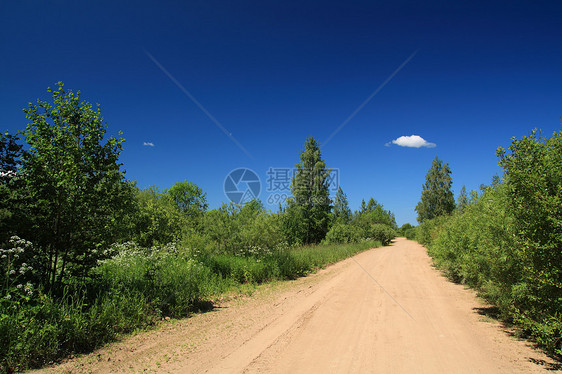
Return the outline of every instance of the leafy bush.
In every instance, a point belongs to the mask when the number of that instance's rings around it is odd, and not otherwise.
[[[515,241],[509,230],[514,220],[506,213],[506,186],[498,184],[487,189],[476,202],[466,207],[464,214],[455,214],[441,226],[438,235],[429,247],[429,253],[446,273],[454,280],[479,288],[487,287],[491,288],[492,284],[502,284],[504,288],[503,292],[511,293],[511,288],[519,282],[517,275],[522,272],[519,266],[520,260],[510,252],[515,245]],[[502,304],[500,292],[496,289],[493,302]]]
[[[411,240],[415,240],[416,234],[416,227],[414,227],[404,230],[402,235],[408,239]]]
[[[505,181],[509,198],[507,206],[508,213],[514,218],[513,228],[519,242],[514,251],[521,261],[524,280],[528,287],[528,295],[524,306],[541,320],[557,314],[562,315],[562,131],[555,133],[549,138],[541,137],[535,129],[531,135],[518,140],[514,139],[508,152],[499,148],[500,165],[505,169]]]
[[[118,254],[112,258],[101,263],[97,271],[101,288],[119,291],[132,290],[142,295],[153,304],[155,309],[166,315],[178,317],[187,315],[191,307],[212,294],[222,291],[221,287],[227,287],[217,274],[213,274],[211,269],[194,259],[179,251],[173,243],[162,247],[143,248],[131,243],[119,246],[120,250]]]
[[[278,214],[268,214],[259,200],[253,200],[243,205],[233,204],[224,204],[218,209],[211,210],[204,215],[202,227],[202,234],[207,240],[207,248],[216,253],[239,255],[249,251],[253,247],[263,248],[265,250],[270,250],[286,241],[282,231],[282,217]]]
[[[329,244],[348,243],[352,243],[360,241],[363,237],[363,233],[361,229],[357,226],[348,224],[340,223],[336,223],[328,232],[324,240],[324,243]]]
[[[417,226],[416,230],[415,239],[417,241],[424,246],[431,247],[431,243],[438,237],[439,232],[443,229],[443,225],[450,219],[450,216],[444,215],[446,216],[439,216],[439,217],[424,221],[424,222]]]
[[[519,325],[524,335],[531,336],[551,353],[562,354],[562,250],[562,144],[562,132],[556,133],[550,138],[544,139],[535,132],[519,141],[514,138],[508,152],[499,149],[500,164],[505,170],[504,182],[495,181],[479,198],[475,198],[460,211],[450,217],[425,222],[417,228],[417,240],[426,245],[435,262],[450,277],[456,281],[468,284],[480,290],[482,295],[498,307],[503,317]]]
[[[396,238],[396,232],[389,226],[385,224],[372,224],[365,235],[372,240],[381,242],[385,246],[390,244],[392,239]]]

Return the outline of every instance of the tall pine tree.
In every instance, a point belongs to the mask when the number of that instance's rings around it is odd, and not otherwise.
[[[329,197],[329,175],[331,170],[327,168],[324,159],[322,161],[320,145],[311,135],[306,141],[304,150],[300,153],[300,164],[296,164],[291,186],[292,197],[288,199],[288,203],[285,230],[290,241],[304,244],[319,243],[324,237],[328,230],[331,207],[331,201]]]
[[[351,219],[351,211],[348,204],[347,196],[343,191],[341,187],[339,187],[334,200],[333,213],[334,218],[336,222],[345,223],[349,223]]]
[[[437,156],[433,162],[431,167],[426,175],[426,181],[422,188],[421,200],[417,205],[415,209],[418,214],[417,219],[419,223],[444,215],[451,214],[455,208],[455,203],[453,194],[451,190],[452,183],[451,170],[447,162],[444,164]]]

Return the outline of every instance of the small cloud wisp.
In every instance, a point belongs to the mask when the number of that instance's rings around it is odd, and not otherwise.
[[[144,146],[154,147],[154,143],[150,142],[144,142],[143,145]]]
[[[390,146],[393,144],[403,147],[418,148],[424,147],[428,148],[432,148],[436,147],[436,144],[427,141],[421,137],[417,135],[412,135],[410,136],[401,136],[394,140],[386,144],[386,146]]]

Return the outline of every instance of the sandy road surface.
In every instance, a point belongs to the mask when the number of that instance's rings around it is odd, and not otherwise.
[[[184,320],[170,323],[158,330],[139,334],[88,355],[47,370],[59,372],[110,372],[263,373],[534,373],[556,368],[547,357],[532,349],[529,344],[510,337],[501,326],[478,312],[483,306],[472,291],[448,282],[433,268],[424,248],[414,242],[398,238],[392,246],[370,250],[302,279],[261,287],[253,297],[223,302],[213,311]]]

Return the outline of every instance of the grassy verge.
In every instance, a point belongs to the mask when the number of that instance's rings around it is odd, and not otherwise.
[[[32,299],[3,300],[0,306],[0,372],[6,373],[39,367],[74,353],[88,352],[127,333],[153,325],[164,317],[181,318],[208,306],[211,299],[247,284],[255,284],[277,280],[294,279],[373,247],[379,247],[381,242],[362,242],[347,244],[312,246],[276,250],[258,255],[239,256],[208,253],[204,254],[178,249],[173,246],[147,249],[131,244],[122,247],[117,255],[99,265],[86,285],[68,287],[62,297],[54,298],[41,294]]]

